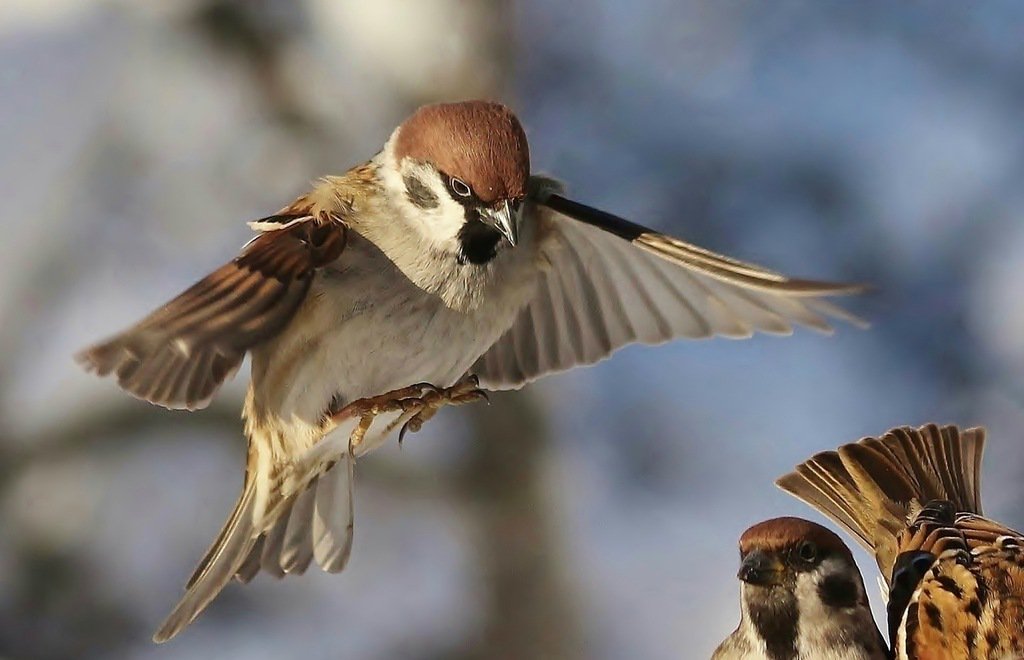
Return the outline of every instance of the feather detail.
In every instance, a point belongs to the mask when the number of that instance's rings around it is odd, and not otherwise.
[[[278,231],[290,228],[296,225],[313,219],[312,216],[306,215],[299,216],[285,215],[274,215],[254,221],[247,222],[247,226],[252,230],[258,232]]]
[[[641,249],[674,263],[717,279],[748,288],[806,296],[843,295],[862,293],[867,289],[861,285],[838,284],[807,280],[794,279],[756,265],[725,256],[652,230],[609,213],[565,198],[557,194],[548,194],[542,203],[556,212],[580,222],[595,226],[629,241]]]
[[[248,350],[277,335],[288,323],[304,301],[316,270],[337,258],[345,247],[346,226],[336,219],[325,223],[303,214],[283,224],[280,230],[266,232],[253,239],[236,259],[218,269],[126,331],[79,353],[76,358],[86,369],[102,376],[114,374],[120,386],[132,395],[167,408],[192,410],[205,407],[223,382],[236,372]]]
[[[864,287],[790,279],[778,273],[697,247],[572,201],[548,190],[556,183],[535,176],[531,194],[534,200],[558,213],[541,210],[536,216],[541,225],[540,263],[553,265],[542,269],[534,295],[509,330],[470,369],[489,390],[517,388],[544,375],[603,360],[620,347],[636,342],[655,344],[682,337],[697,338],[716,336],[745,339],[757,332],[783,335],[792,333],[795,324],[830,333],[829,317],[864,325],[860,320],[821,297],[859,293]]]
[[[871,437],[840,447],[838,451],[823,452],[798,465],[795,471],[776,480],[779,487],[811,505],[840,524],[874,554],[887,583],[891,583],[891,572],[899,549],[897,537],[907,526],[911,516],[932,500],[950,501],[957,510],[980,514],[980,465],[984,442],[984,429],[976,428],[961,432],[956,426],[939,427],[932,424],[915,429],[907,427],[893,429],[880,439]]]
[[[320,477],[317,489],[316,504],[311,531],[314,557],[318,565],[327,572],[334,573],[340,572],[346,565],[351,554],[354,528],[354,501],[353,496],[355,459],[346,451],[339,460],[340,464],[333,465]]]
[[[928,425],[919,428],[897,427],[880,438],[868,438],[813,457],[776,482],[781,488],[804,500],[845,527],[874,553],[886,585],[889,631],[897,659],[1022,657],[1024,646],[1024,540],[1020,533],[981,515],[980,468],[985,439],[983,428],[961,430],[954,426]]]
[[[253,529],[255,494],[256,490],[255,483],[250,483],[243,492],[228,522],[188,583],[185,594],[153,636],[154,642],[161,643],[172,638],[192,622],[226,585],[239,569],[255,542]]]

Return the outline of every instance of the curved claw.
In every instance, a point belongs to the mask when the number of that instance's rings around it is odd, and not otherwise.
[[[481,389],[476,389],[454,396],[451,400],[451,404],[459,405],[471,403],[482,400],[489,404],[491,403],[488,393]]]
[[[398,441],[400,446],[402,445],[405,435],[409,432],[417,432],[422,428],[422,424],[419,420],[418,415],[411,418],[404,424],[402,426],[399,433]]]
[[[412,385],[407,389],[418,389],[426,393],[440,394],[443,390],[430,382],[420,382]]]

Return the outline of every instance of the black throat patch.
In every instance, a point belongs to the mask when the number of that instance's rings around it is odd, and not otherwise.
[[[748,610],[753,626],[766,646],[766,656],[771,660],[791,660],[797,656],[798,608],[795,597],[789,592],[777,598],[752,600],[748,601]]]
[[[460,250],[457,259],[460,264],[469,263],[475,265],[486,264],[496,256],[498,244],[503,237],[496,229],[483,223],[474,209],[466,208],[466,222],[459,231],[458,238],[460,245]]]

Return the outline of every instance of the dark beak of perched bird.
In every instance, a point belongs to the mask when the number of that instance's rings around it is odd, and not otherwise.
[[[783,566],[778,559],[759,550],[753,550],[742,561],[737,577],[745,583],[758,586],[769,586],[778,584],[782,582]]]

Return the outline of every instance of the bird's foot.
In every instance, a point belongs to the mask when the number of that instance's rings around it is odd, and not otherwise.
[[[449,405],[454,406],[462,405],[482,400],[489,402],[489,398],[485,390],[480,388],[477,376],[470,374],[449,388],[438,388],[425,383],[419,385],[426,387],[425,394],[416,401],[414,414],[403,422],[399,421],[402,425],[399,435],[399,443],[401,444],[407,432],[416,432],[442,408]]]
[[[442,408],[448,405],[461,405],[481,400],[488,400],[486,392],[479,387],[477,376],[469,375],[448,388],[439,388],[429,383],[420,383],[391,391],[381,395],[359,399],[345,406],[331,416],[335,423],[348,419],[358,418],[358,423],[349,438],[349,450],[354,453],[363,440],[375,420],[381,415],[396,412],[401,414],[383,431],[384,436],[400,426],[399,440],[400,444],[406,433],[417,431]]]

